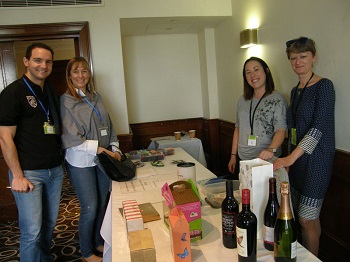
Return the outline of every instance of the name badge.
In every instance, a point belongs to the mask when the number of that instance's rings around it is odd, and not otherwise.
[[[44,134],[56,134],[55,129],[55,127],[48,122],[44,122],[43,129],[44,127]]]
[[[296,128],[291,128],[291,144],[293,145],[297,145],[297,137]]]
[[[101,137],[109,135],[108,134],[107,128],[99,128]]]
[[[249,135],[248,138],[248,146],[256,146],[257,142],[257,136],[255,135]]]

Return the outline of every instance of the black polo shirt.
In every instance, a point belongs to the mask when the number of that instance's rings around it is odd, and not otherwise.
[[[6,87],[0,94],[0,126],[17,126],[16,133],[14,139],[18,154],[20,164],[23,170],[29,170],[46,169],[55,167],[62,164],[60,144],[60,135],[52,135],[45,134],[43,126],[47,119],[46,115],[38,100],[40,100],[43,105],[50,114],[50,121],[54,122],[53,114],[59,114],[58,103],[52,101],[58,101],[52,86],[45,82],[44,91],[41,90],[41,87],[30,81],[27,77],[23,76]],[[25,77],[35,94],[34,95],[24,81],[22,77]]]

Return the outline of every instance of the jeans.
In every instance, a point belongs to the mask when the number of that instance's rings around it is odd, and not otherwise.
[[[59,166],[51,169],[31,170],[23,170],[24,175],[35,187],[33,192],[23,193],[12,191],[15,199],[18,210],[18,214],[20,233],[20,262],[54,261],[50,250],[52,237],[54,228],[58,214],[59,209],[61,192],[64,175],[64,171],[62,165]],[[9,170],[9,177],[10,185],[12,184],[13,176],[12,172]]]
[[[104,241],[100,233],[100,231],[104,217],[107,204],[107,199],[111,182],[109,178],[97,166],[80,168],[72,166],[66,160],[66,166],[71,183],[74,188],[80,203],[80,215],[78,228],[79,234],[79,242],[82,256],[86,258],[92,255],[95,248],[101,245],[103,245]]]

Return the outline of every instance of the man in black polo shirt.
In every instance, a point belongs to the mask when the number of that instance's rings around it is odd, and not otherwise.
[[[60,144],[60,138],[59,101],[54,89],[45,80],[52,71],[53,58],[54,52],[49,46],[41,43],[34,43],[27,48],[23,61],[27,71],[23,76],[6,87],[0,94],[0,144],[4,158],[9,168],[9,180],[17,205],[21,235],[20,240],[20,262],[49,261],[53,260],[50,249],[53,231],[58,214],[62,184],[64,175]]]

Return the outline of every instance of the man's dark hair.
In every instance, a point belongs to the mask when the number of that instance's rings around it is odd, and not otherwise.
[[[54,52],[52,48],[46,44],[42,43],[33,43],[27,47],[25,57],[29,60],[32,54],[32,50],[36,48],[40,48],[45,49],[51,52],[52,56],[52,60],[54,56]]]

